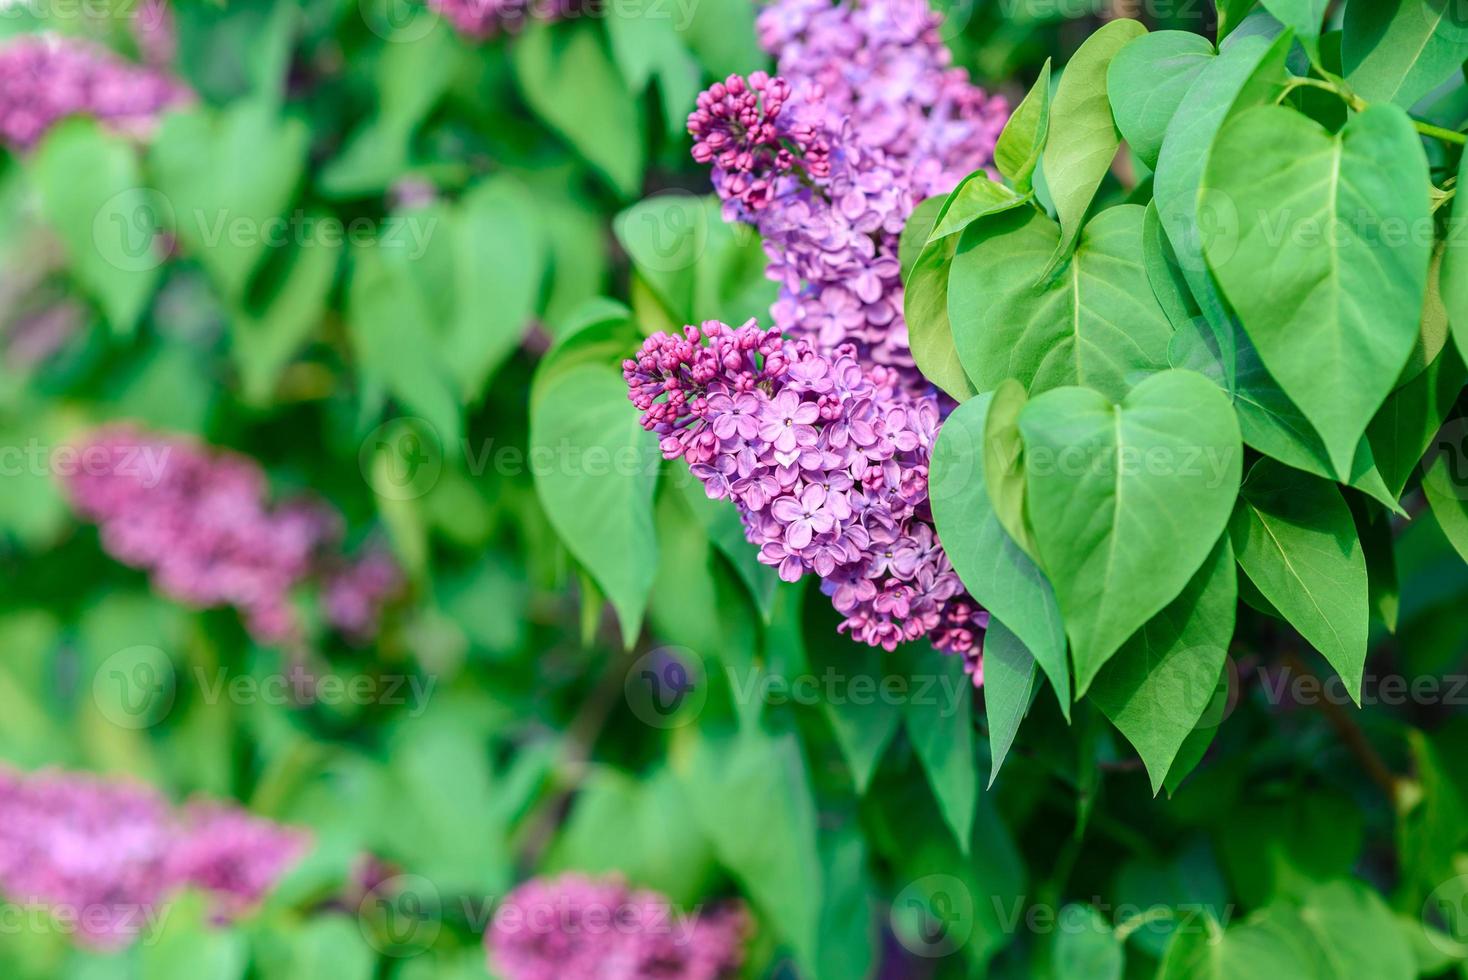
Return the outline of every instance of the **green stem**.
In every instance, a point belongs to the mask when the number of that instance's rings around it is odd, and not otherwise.
[[[1414,126],[1419,133],[1439,139],[1445,142],[1461,146],[1468,145],[1468,136],[1442,127],[1414,119],[1413,122]]]
[[[1277,101],[1282,101],[1291,92],[1299,88],[1308,87],[1319,89],[1333,94],[1342,99],[1353,111],[1361,112],[1368,108],[1368,103],[1352,92],[1342,84],[1314,78],[1301,77],[1292,79],[1286,84]],[[1414,127],[1421,135],[1429,136],[1456,145],[1468,145],[1468,137],[1461,133],[1423,121],[1412,119]]]
[[[1119,943],[1123,943],[1139,928],[1150,923],[1174,917],[1173,909],[1166,907],[1158,906],[1134,916],[1118,924],[1114,931],[1116,939]]]

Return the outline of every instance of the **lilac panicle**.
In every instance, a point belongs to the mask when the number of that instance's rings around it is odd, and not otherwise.
[[[652,337],[623,369],[634,401],[667,458],[685,458],[711,497],[734,501],[761,559],[788,581],[814,573],[845,619],[840,628],[859,641],[889,650],[924,636],[944,651],[961,654],[979,684],[986,613],[963,589],[936,536],[927,499],[928,460],[946,405],[912,363],[905,322],[897,240],[914,206],[988,164],[1009,109],[953,66],[929,0],[868,0],[859,4],[826,0],[775,0],[758,15],[761,44],[777,58],[778,76],[732,77],[703,93],[688,121],[695,159],[710,164],[727,219],[755,225],[769,257],[768,275],[780,285],[772,329],[715,323]]]
[[[145,136],[155,127],[158,118],[168,107],[191,100],[187,87],[155,68],[132,64],[97,44],[73,38],[30,35],[0,43],[0,143],[22,150],[32,147],[59,121],[73,115],[93,116],[109,128],[128,135]]]
[[[196,888],[211,897],[217,917],[233,917],[258,903],[311,846],[307,833],[272,823],[225,804],[203,801],[176,810],[148,786],[75,773],[43,771],[28,774],[0,768],[0,891],[10,903],[42,905],[76,923],[79,942],[110,949],[133,943],[154,908],[179,889]]]
[[[175,600],[200,608],[230,605],[240,610],[252,635],[262,643],[288,643],[299,638],[300,627],[291,603],[291,592],[301,585],[321,585],[328,623],[353,639],[371,639],[383,604],[401,590],[401,579],[390,557],[372,550],[356,563],[335,553],[341,532],[341,516],[321,502],[297,500],[271,505],[266,475],[255,461],[233,453],[211,451],[187,439],[146,434],[122,425],[92,432],[76,452],[78,464],[65,481],[74,508],[98,526],[102,545],[119,562],[148,571],[159,589]]]
[[[642,425],[657,435],[665,458],[684,458],[711,498],[733,500],[741,514],[747,538],[759,548],[759,561],[776,567],[786,582],[814,573],[845,619],[840,628],[859,641],[889,650],[927,634],[939,648],[964,655],[974,668],[988,615],[965,593],[935,535],[927,502],[928,462],[939,425],[939,404],[935,396],[913,394],[897,369],[864,363],[850,344],[824,355],[809,340],[783,338],[777,329],[762,329],[753,320],[736,329],[715,321],[687,329],[682,337],[654,334],[622,368],[633,403],[643,412]]]
[[[743,959],[743,945],[750,925],[742,904],[732,902],[682,915],[664,897],[649,890],[632,890],[618,878],[596,879],[569,874],[525,882],[504,899],[485,938],[491,971],[507,980],[562,980],[566,978],[594,978],[598,980],[724,980],[735,975]]]
[[[725,204],[726,218],[756,225],[770,260],[768,275],[782,287],[772,316],[783,333],[809,338],[823,353],[851,343],[864,361],[896,367],[914,387],[924,385],[912,362],[903,315],[898,240],[909,213],[922,199],[949,191],[966,175],[987,165],[1009,111],[1005,102],[972,85],[965,70],[954,68],[940,34],[941,18],[925,0],[872,0],[858,4],[811,0],[779,0],[761,10],[758,22],[761,42],[778,60],[777,78],[755,73],[747,83],[736,75],[704,92],[688,122],[695,160],[712,164],[714,187]]]

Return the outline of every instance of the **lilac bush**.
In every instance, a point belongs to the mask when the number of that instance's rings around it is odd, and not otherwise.
[[[908,348],[897,247],[906,219],[921,199],[948,191],[967,174],[988,164],[1008,106],[970,83],[966,72],[955,68],[938,32],[940,20],[924,0],[894,0],[854,6],[815,0],[782,0],[760,13],[760,41],[777,57],[779,76],[730,77],[702,94],[688,122],[695,160],[710,164],[726,218],[755,225],[769,258],[768,276],[781,285],[770,330],[710,323],[679,336],[654,335],[624,367],[632,398],[667,458],[685,458],[712,498],[734,500],[761,561],[776,567],[787,582],[813,572],[845,618],[840,628],[859,641],[889,650],[926,635],[940,649],[964,655],[977,683],[986,613],[963,589],[936,537],[927,505],[927,464],[946,403],[917,371]]]
[[[554,878],[533,879],[517,887],[501,904],[486,938],[490,968],[508,980],[557,980],[574,977],[602,980],[718,980],[733,976],[743,961],[743,946],[749,929],[748,916],[740,903],[728,903],[683,915],[664,896],[649,890],[634,890],[618,878],[598,879],[569,874]]]
[[[76,115],[93,116],[111,129],[125,134],[143,136],[152,131],[162,111],[192,98],[186,86],[155,68],[131,64],[110,51],[83,40],[56,36],[24,36],[0,43],[0,142],[21,150],[34,146],[59,120]]]
[[[47,770],[29,774],[0,768],[0,891],[11,903],[41,905],[75,921],[81,942],[111,949],[133,943],[151,911],[178,889],[193,888],[208,893],[218,917],[230,918],[256,905],[310,848],[308,833],[266,821],[226,804],[203,800],[176,809],[149,786],[82,774]]]

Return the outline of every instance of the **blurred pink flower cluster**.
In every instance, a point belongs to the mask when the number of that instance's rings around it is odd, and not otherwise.
[[[207,894],[219,919],[234,918],[259,902],[311,847],[309,833],[261,819],[233,806],[212,801],[197,801],[176,809],[152,789],[140,784],[58,771],[20,772],[0,767],[0,893],[13,905],[44,907],[84,944],[112,949],[130,944],[155,920],[159,905],[180,889],[192,888]]]
[[[583,4],[583,0],[429,0],[429,5],[452,24],[459,33],[473,40],[484,40],[508,33],[515,33],[521,30],[532,20],[553,20],[570,15]]]
[[[500,905],[486,939],[491,970],[506,980],[723,980],[733,976],[743,961],[743,945],[750,925],[742,904],[730,903],[682,914],[663,896],[649,890],[633,890],[618,878],[596,879],[570,874],[559,877],[535,879],[518,886]]]
[[[31,35],[0,42],[0,142],[21,150],[34,146],[59,120],[76,115],[92,116],[114,131],[139,137],[151,132],[164,109],[191,100],[191,93],[182,83],[154,67],[133,64],[97,44],[76,38]]]
[[[298,640],[302,628],[292,602],[292,592],[303,585],[320,589],[326,622],[355,641],[364,642],[376,635],[381,607],[402,589],[403,580],[397,565],[387,553],[373,548],[352,560],[339,552],[342,518],[323,502],[299,499],[272,505],[266,474],[254,460],[232,453],[209,450],[185,438],[148,434],[126,426],[113,426],[92,432],[76,451],[77,466],[66,475],[66,487],[76,511],[98,525],[103,548],[121,563],[147,570],[158,588],[173,599],[199,608],[229,605],[240,610],[252,635],[263,644]]]

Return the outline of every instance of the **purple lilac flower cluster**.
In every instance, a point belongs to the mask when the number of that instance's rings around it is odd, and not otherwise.
[[[573,14],[582,3],[578,0],[429,0],[429,6],[450,22],[459,33],[473,40],[485,40],[504,34],[512,34],[522,30],[531,20],[554,20]]]
[[[799,173],[812,180],[830,177],[829,146],[816,127],[792,112],[782,112],[791,95],[788,82],[757,71],[746,80],[735,75],[699,94],[694,112],[688,117],[688,129],[694,140],[692,156],[699,163],[712,164],[728,177],[722,190],[728,200],[736,201],[751,214],[770,205],[779,183],[779,176]]]
[[[201,801],[176,809],[148,786],[50,770],[28,774],[0,768],[0,890],[11,903],[42,905],[75,926],[80,942],[110,949],[134,942],[158,904],[178,889],[195,888],[209,895],[219,918],[232,918],[258,903],[308,849],[311,842],[308,833],[276,824],[219,802]]]
[[[151,131],[161,113],[169,107],[192,98],[186,86],[154,68],[132,64],[100,46],[75,38],[23,36],[0,45],[0,142],[20,150],[31,148],[53,125],[65,117],[81,114],[95,117],[114,130],[139,137]]]
[[[781,285],[772,330],[714,324],[651,338],[623,370],[647,429],[659,433],[664,456],[686,458],[711,497],[734,500],[763,562],[777,566],[785,580],[816,573],[854,639],[888,649],[925,635],[940,649],[961,654],[979,684],[986,612],[965,593],[936,537],[927,503],[927,464],[945,405],[913,365],[904,318],[898,239],[913,206],[988,164],[1009,110],[953,67],[940,33],[941,18],[925,0],[871,0],[859,4],[814,0],[776,0],[758,16],[761,44],[777,57],[779,76],[733,77],[703,93],[688,123],[696,159],[710,164],[727,219],[756,225],[770,261],[768,275]]]
[[[486,940],[491,970],[507,980],[558,980],[575,977],[602,980],[720,980],[734,975],[743,961],[743,945],[749,928],[747,914],[739,903],[727,903],[686,916],[674,909],[666,898],[650,890],[633,890],[617,878],[599,880],[576,875],[531,880],[517,887],[500,906]]]
[[[859,4],[812,0],[779,0],[762,10],[758,22],[762,45],[778,59],[778,78],[754,74],[747,84],[736,75],[705,92],[688,121],[696,159],[712,163],[715,189],[725,202],[725,218],[757,226],[770,261],[768,275],[782,286],[772,316],[782,332],[811,339],[822,352],[853,343],[864,361],[898,368],[915,388],[924,384],[911,359],[903,317],[898,240],[910,211],[924,198],[949,191],[965,176],[991,162],[993,147],[1009,113],[1007,103],[972,84],[965,70],[953,67],[940,33],[941,18],[925,0],[873,0]],[[753,94],[764,92],[762,115]]]
[[[814,572],[845,619],[840,628],[859,641],[888,649],[927,634],[941,649],[965,655],[974,670],[987,614],[968,597],[936,538],[927,504],[928,461],[940,421],[937,399],[907,394],[900,371],[863,363],[849,344],[823,355],[807,340],[784,340],[777,329],[761,329],[753,320],[737,329],[713,321],[682,335],[655,334],[623,368],[633,403],[643,412],[642,425],[659,435],[664,457],[685,459],[711,498],[734,500],[761,563],[776,566],[786,582]]]
[[[198,607],[232,606],[240,610],[252,635],[265,644],[297,640],[301,629],[290,600],[294,588],[311,582],[323,589],[327,622],[353,639],[369,638],[375,633],[381,606],[402,588],[401,575],[386,553],[372,550],[353,562],[334,552],[342,530],[340,515],[323,504],[302,499],[271,506],[266,476],[255,461],[232,453],[210,451],[185,439],[155,436],[120,425],[93,432],[75,454],[79,463],[67,474],[66,487],[77,512],[99,525],[102,545],[117,561],[150,571],[156,586],[175,600]]]

